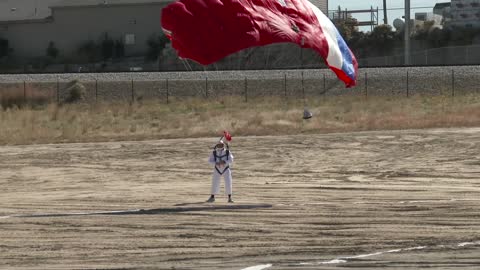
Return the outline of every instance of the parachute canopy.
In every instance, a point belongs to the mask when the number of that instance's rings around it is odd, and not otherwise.
[[[358,65],[355,57],[331,21],[315,6],[307,0],[180,0],[162,8],[161,21],[162,29],[170,40],[173,48],[177,50],[179,57],[193,60],[203,65],[209,65],[231,54],[250,47],[286,42],[295,43],[304,48],[311,48],[320,54],[327,64],[348,87],[355,85],[358,71]]]

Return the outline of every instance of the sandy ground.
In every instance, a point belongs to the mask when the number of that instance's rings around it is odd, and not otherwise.
[[[203,203],[208,197],[212,170],[206,161],[215,138],[111,143],[18,146],[0,147],[0,269],[336,269],[340,268],[389,269],[480,269],[480,128],[474,129],[457,129],[368,132],[306,136],[250,137],[235,137],[232,149],[236,159],[234,167],[235,204],[227,204],[223,195],[213,204]]]

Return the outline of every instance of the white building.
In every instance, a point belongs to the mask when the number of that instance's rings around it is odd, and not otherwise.
[[[415,14],[415,21],[414,19],[415,28],[420,28],[424,26],[426,22],[433,22],[433,26],[437,27],[442,28],[442,24],[443,16],[435,14],[436,13],[430,12],[418,12],[416,13]]]
[[[468,27],[472,27],[476,28],[480,27],[480,0],[451,0],[451,13],[452,19],[450,23],[453,26]]]
[[[328,13],[328,0],[310,0],[310,2],[316,6],[324,13],[327,15]]]

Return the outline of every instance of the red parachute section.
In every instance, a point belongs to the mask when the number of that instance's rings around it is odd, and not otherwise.
[[[203,65],[209,65],[231,54],[250,47],[286,42],[295,43],[302,47],[315,49],[323,58],[327,59],[331,42],[327,42],[326,36],[317,16],[308,0],[181,0],[168,5],[162,9],[161,22],[162,28],[181,58],[191,59]],[[352,55],[353,59],[354,72],[350,72],[350,76],[340,78],[349,86],[354,85],[357,68],[357,62],[347,47],[348,52]],[[335,69],[342,70],[342,64],[338,64]]]

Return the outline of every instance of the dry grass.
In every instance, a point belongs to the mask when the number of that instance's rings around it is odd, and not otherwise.
[[[187,137],[217,136],[222,129],[227,129],[235,135],[262,135],[339,132],[373,130],[473,126],[480,126],[480,95],[471,95],[452,98],[446,96],[384,97],[350,97],[346,96],[310,99],[307,103],[314,116],[311,120],[302,120],[303,104],[302,99],[288,100],[278,97],[268,97],[249,100],[247,104],[242,97],[226,97],[213,100],[207,100],[200,98],[173,100],[168,104],[152,101],[131,104],[123,103],[72,104],[60,106],[53,104],[35,108],[28,106],[20,108],[14,106],[0,111],[0,144],[18,144],[134,140]]]
[[[4,84],[0,89],[0,106],[3,108],[21,107],[43,105],[49,103],[53,98],[53,92],[46,90],[43,91],[29,85],[22,86],[15,84]]]

